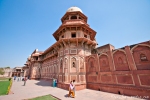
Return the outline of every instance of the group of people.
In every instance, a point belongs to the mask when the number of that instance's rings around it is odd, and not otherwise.
[[[74,80],[70,82],[69,89],[69,93],[68,97],[72,96],[70,97],[75,98],[75,80]]]
[[[23,77],[20,77],[14,76],[14,82],[15,80],[20,81],[24,81],[24,87],[25,85],[27,80],[27,76]]]
[[[22,76],[20,77],[14,76],[14,81],[18,80],[16,81],[22,81],[23,77]]]

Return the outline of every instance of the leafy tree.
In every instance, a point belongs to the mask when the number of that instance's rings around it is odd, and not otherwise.
[[[4,73],[5,73],[3,68],[0,68],[0,75],[4,75]]]
[[[4,68],[7,68],[5,69],[9,68],[10,70],[10,67],[8,66]]]

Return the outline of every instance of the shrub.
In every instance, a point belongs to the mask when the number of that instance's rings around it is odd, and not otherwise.
[[[11,78],[9,78],[9,81],[11,81]]]

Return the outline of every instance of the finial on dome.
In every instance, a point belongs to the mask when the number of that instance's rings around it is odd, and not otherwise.
[[[70,7],[67,11],[68,12],[72,12],[81,11],[79,12],[83,13],[81,9],[75,6]]]

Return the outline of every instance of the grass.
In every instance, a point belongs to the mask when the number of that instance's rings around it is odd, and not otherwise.
[[[28,100],[58,100],[50,95],[44,95],[46,96],[42,96],[30,99]]]
[[[10,81],[0,81],[0,95],[6,95],[8,88],[9,84],[10,86]]]

